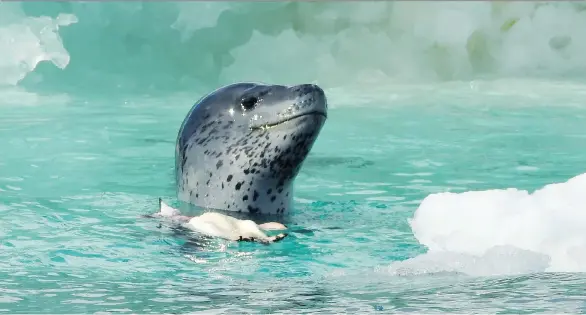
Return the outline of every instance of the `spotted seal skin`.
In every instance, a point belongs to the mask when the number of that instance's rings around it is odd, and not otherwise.
[[[316,85],[308,84],[294,86],[268,85],[252,83],[239,83],[220,88],[199,100],[187,115],[179,131],[176,144],[176,183],[179,200],[205,208],[261,215],[284,215],[291,209],[293,195],[293,183],[320,132],[327,118],[327,101],[323,90]]]

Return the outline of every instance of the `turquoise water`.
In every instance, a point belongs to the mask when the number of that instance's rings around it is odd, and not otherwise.
[[[480,23],[477,29],[501,28],[503,20],[481,21],[491,4],[437,4],[435,42],[448,41],[454,60],[429,64],[443,53],[402,64],[392,60],[402,50],[381,51],[398,39],[375,40],[363,34],[366,22],[383,20],[378,4],[356,4],[354,9],[333,3],[305,5],[210,3],[158,3],[0,3],[0,81],[0,286],[0,313],[180,313],[208,311],[214,313],[437,313],[487,313],[584,312],[586,251],[584,177],[567,180],[584,173],[586,130],[586,85],[580,76],[585,35],[563,23],[578,25],[586,21],[578,7],[531,4],[501,8],[503,16],[520,18],[509,32],[487,44],[495,59],[486,67],[463,69],[470,60],[458,57],[457,38],[447,38],[446,15]],[[290,238],[272,245],[238,244],[217,240],[203,242],[161,221],[139,217],[156,211],[159,196],[174,203],[174,142],[180,122],[195,101],[214,86],[243,79],[287,83],[315,81],[324,87],[331,107],[328,120],[297,180]],[[551,51],[525,56],[524,67],[510,67],[517,53],[552,43],[546,28],[558,22],[558,36],[573,38],[560,57]],[[266,33],[263,47],[243,39],[214,37],[231,21]],[[353,11],[355,20],[315,26],[299,22],[304,15],[333,12],[342,17]],[[339,51],[316,61],[308,57],[308,47],[317,47],[316,55],[333,48],[314,38],[339,34]],[[420,6],[401,3],[388,10],[393,14],[426,18]],[[73,14],[59,21],[79,20],[51,36],[39,26],[53,25],[58,13]],[[283,45],[276,53],[289,53],[288,62],[254,54],[254,48]],[[216,24],[202,18],[189,26],[189,12],[229,12]],[[206,53],[231,49],[232,64],[204,63]],[[287,29],[291,23],[305,35],[296,43],[269,29]],[[412,36],[400,42],[412,52],[425,49]],[[513,49],[505,44],[523,34],[536,34]],[[376,42],[375,57],[358,48]],[[364,77],[340,75],[365,68]],[[560,182],[532,195],[507,188],[532,191]],[[52,59],[28,70],[29,61]],[[366,71],[378,61],[383,73]],[[41,21],[30,19],[41,14],[54,18]],[[427,75],[451,72],[450,78]],[[183,30],[169,28],[175,21]],[[341,66],[328,68],[332,59]],[[278,12],[282,20],[271,19]],[[374,35],[378,26],[369,26]]]

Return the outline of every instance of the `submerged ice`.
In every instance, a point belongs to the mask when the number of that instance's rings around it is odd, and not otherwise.
[[[371,2],[367,3],[301,2],[263,3],[211,2],[176,3],[170,2],[32,2],[12,3],[2,2],[0,12],[0,85],[15,85],[33,71],[51,74],[41,79],[54,84],[119,87],[162,87],[171,88],[200,86],[205,90],[237,80],[280,82],[286,84],[317,81],[325,88],[355,84],[366,78],[376,77],[378,82],[396,79],[403,81],[472,79],[479,76],[574,75],[584,75],[586,60],[582,57],[586,51],[586,18],[583,2]],[[34,70],[40,61],[50,61],[63,71],[51,69]]]
[[[45,16],[35,17],[26,16],[17,3],[0,2],[0,85],[15,85],[36,68],[41,61],[49,61],[59,68],[63,69],[68,65],[70,57],[62,42],[58,31],[60,27],[67,26],[77,22],[76,16],[68,14],[60,14],[55,18]]]

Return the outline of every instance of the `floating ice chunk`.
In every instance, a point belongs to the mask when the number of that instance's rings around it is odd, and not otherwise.
[[[586,271],[586,188],[586,174],[582,174],[562,183],[550,184],[532,193],[514,188],[494,190],[431,194],[423,200],[410,223],[415,236],[421,244],[429,248],[429,253],[411,260],[410,264],[426,262],[430,268],[485,274],[486,273],[509,273],[511,268],[518,272],[532,272],[537,270],[552,271]],[[464,261],[463,266],[457,267],[458,260]],[[505,254],[497,248],[508,248]],[[547,267],[543,264],[548,261]]]

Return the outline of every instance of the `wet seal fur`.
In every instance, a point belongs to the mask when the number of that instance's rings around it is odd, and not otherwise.
[[[319,134],[327,118],[327,101],[324,91],[316,85],[306,84],[293,86],[271,85],[251,83],[239,83],[223,87],[205,96],[194,105],[181,125],[176,142],[175,169],[178,200],[200,207],[250,215],[284,215],[291,209],[293,195],[293,183]]]

